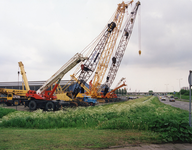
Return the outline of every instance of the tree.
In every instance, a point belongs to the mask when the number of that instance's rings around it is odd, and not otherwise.
[[[153,95],[153,90],[149,90],[149,95]]]

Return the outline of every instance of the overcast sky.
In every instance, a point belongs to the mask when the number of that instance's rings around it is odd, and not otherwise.
[[[0,62],[1,66],[0,73],[1,75],[0,82],[18,81],[18,62],[22,61],[24,65],[28,80],[33,81],[47,80],[64,64],[77,53],[82,51],[103,29],[117,8],[117,4],[123,2],[120,0],[40,0],[0,0]],[[158,91],[179,91],[179,80],[180,78],[180,86],[184,87],[188,86],[188,80],[189,70],[192,70],[192,0],[141,0],[140,12],[137,16],[133,31],[122,62],[112,88],[113,88],[122,77],[126,77],[127,88],[132,91],[139,91],[144,92],[149,90]],[[139,57],[139,46],[138,21],[140,15],[141,19],[141,49],[142,53]],[[69,80],[73,70],[63,78]],[[129,10],[134,6],[137,1],[134,1],[133,5]],[[21,75],[19,79],[21,82]]]

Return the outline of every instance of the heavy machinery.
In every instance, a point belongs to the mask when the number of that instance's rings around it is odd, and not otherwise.
[[[133,0],[128,4],[125,4],[123,1],[120,5],[119,3],[118,6],[112,21],[108,25],[106,29],[103,31],[105,31],[99,41],[95,47],[91,52],[89,56],[89,59],[84,62],[85,63],[81,65],[81,69],[80,74],[78,77],[79,84],[77,84],[75,88],[71,94],[69,94],[67,95],[71,98],[75,98],[81,89],[92,75],[96,68],[99,62],[100,65],[98,66],[100,67],[105,63],[107,63],[103,65],[107,65],[108,62],[113,50],[121,27],[121,23],[122,24],[125,12],[125,9],[129,7],[127,6],[133,2]],[[101,75],[96,70],[95,75],[99,76],[97,75]],[[109,55],[109,57],[105,57]]]
[[[126,21],[125,25],[122,32],[122,36],[119,43],[115,53],[115,55],[112,59],[112,63],[108,73],[107,78],[105,84],[104,96],[106,95],[114,80],[119,67],[121,62],[129,40],[132,33],[133,27],[136,17],[137,12],[140,5],[140,2],[138,1],[132,11],[129,17]],[[108,66],[108,61],[111,56],[110,55],[112,54],[109,52],[107,48],[106,47],[106,52],[107,52],[105,55],[104,52],[105,51],[104,49],[101,57],[103,59],[98,60],[99,66],[98,64],[97,70],[93,79],[95,81],[94,83],[90,82],[90,85],[91,89],[87,90],[89,96],[90,94],[92,98],[93,97],[99,98],[101,97],[100,93],[101,95],[101,82]],[[79,87],[76,88],[73,93],[74,97],[78,92],[79,90],[80,85],[82,87],[84,87],[83,85],[88,79],[88,77],[84,74],[86,78],[83,78],[80,73],[79,79],[78,77],[79,83]],[[92,70],[87,69],[87,71],[92,73],[94,70],[90,69]],[[84,68],[81,69],[83,70],[82,73],[84,70]],[[108,53],[111,54],[109,55],[107,53]],[[111,47],[112,49],[114,48],[112,47]],[[101,64],[100,61],[100,60],[101,60]]]
[[[109,41],[102,54],[98,64],[97,68],[95,72],[95,74],[92,80],[92,84],[90,92],[90,95],[93,97],[98,97],[100,96],[100,92],[98,92],[98,90],[100,87],[106,71],[114,49],[116,44],[117,39],[121,29],[122,20],[123,20],[125,12],[125,8],[126,8],[134,1],[130,1],[125,7],[121,7],[121,9],[119,9],[119,16],[121,16],[121,18],[118,25],[115,29],[116,29],[116,33],[115,30],[113,36],[111,36]]]
[[[11,89],[0,88],[0,93],[5,96],[1,97],[0,98],[0,102],[3,103],[7,104],[9,106],[14,105],[14,106],[18,105],[23,104],[23,101],[26,100],[26,96],[27,90],[23,90]]]
[[[9,106],[14,105],[14,106],[18,105],[23,104],[23,101],[26,100],[27,96],[26,98],[26,94],[30,89],[28,83],[27,76],[26,78],[26,73],[24,69],[24,66],[22,62],[18,62],[20,69],[21,73],[25,86],[26,90],[24,90],[24,87],[22,90],[16,89],[12,89],[0,88],[0,92],[3,96],[4,97],[0,97],[0,102],[3,103],[7,104]]]
[[[26,90],[29,91],[30,89],[27,78],[26,73],[24,69],[24,66],[22,62],[20,62],[22,61],[18,62],[20,69],[21,73],[24,83]]]
[[[115,78],[119,68],[120,64],[122,60],[127,46],[133,29],[134,23],[136,19],[137,12],[140,5],[140,2],[138,1],[132,11],[127,21],[126,20],[126,25],[123,31],[122,36],[119,43],[115,53],[115,56],[113,56],[111,65],[107,76],[106,81],[104,84],[105,86],[104,95],[106,95],[112,84]],[[141,53],[140,50],[139,53]]]
[[[79,63],[88,59],[87,57],[83,57],[82,54],[78,54],[78,53],[75,55],[65,64],[50,78],[36,91],[33,90],[29,90],[26,94],[26,95],[28,98],[29,99],[25,101],[25,106],[27,106],[31,109],[29,110],[34,110],[38,108],[49,110],[55,110],[59,109],[61,105],[66,105],[70,103],[60,100],[58,100],[54,93],[64,75]],[[46,91],[48,88],[52,86],[55,82],[57,82],[54,87],[51,91]],[[76,105],[75,103],[74,105]]]
[[[115,95],[115,91],[119,89],[124,86],[126,86],[125,81],[122,85],[121,82],[122,82],[126,79],[124,78],[122,78],[118,83],[114,89],[109,92],[105,95],[103,93],[105,92],[101,91],[101,93],[100,93],[102,98],[99,100],[97,101],[102,102],[110,102],[119,101],[119,100],[116,94]]]

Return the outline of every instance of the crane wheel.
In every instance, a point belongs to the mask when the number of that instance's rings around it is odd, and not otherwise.
[[[30,110],[35,110],[37,106],[36,102],[35,101],[31,101],[30,100],[29,105]]]
[[[78,107],[78,104],[75,102],[70,102],[70,106],[73,107]]]
[[[48,111],[55,110],[55,107],[53,102],[47,102],[46,105],[46,110]]]

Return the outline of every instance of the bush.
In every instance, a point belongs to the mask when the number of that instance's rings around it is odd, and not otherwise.
[[[17,110],[13,109],[9,109],[0,107],[0,118],[1,118],[6,115]]]
[[[35,128],[43,129],[54,128],[86,128],[109,129],[127,129],[148,130],[156,132],[161,133],[161,138],[166,142],[174,142],[178,141],[183,142],[192,142],[192,128],[189,127],[188,118],[188,112],[168,105],[166,105],[160,102],[157,97],[146,97],[144,98],[125,102],[100,106],[84,108],[80,107],[73,109],[70,108],[65,111],[49,112],[42,112],[42,110],[38,110],[35,112],[19,112],[19,111],[11,113],[3,117],[3,121],[0,126],[9,127]]]

